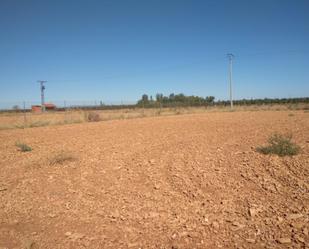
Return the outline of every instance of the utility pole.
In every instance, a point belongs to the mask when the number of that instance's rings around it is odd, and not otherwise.
[[[40,82],[41,97],[41,111],[44,112],[45,112],[45,108],[44,93],[45,88],[44,83],[48,82],[45,80],[38,80],[39,84]]]
[[[23,107],[24,121],[24,129],[26,126],[26,122],[27,124],[26,120],[27,122],[26,117],[26,104],[24,100],[23,102]]]
[[[233,58],[235,57],[232,53],[228,53],[230,54],[227,54],[227,56],[229,60],[229,88],[230,102],[230,106],[232,110],[233,108],[233,99],[232,84],[232,66]]]

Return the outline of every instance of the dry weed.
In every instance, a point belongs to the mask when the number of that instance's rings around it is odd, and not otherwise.
[[[61,151],[59,152],[50,158],[49,161],[50,165],[57,165],[62,164],[69,161],[75,161],[76,159],[76,158],[72,153],[65,151]]]

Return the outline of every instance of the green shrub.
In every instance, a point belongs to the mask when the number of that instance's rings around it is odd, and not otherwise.
[[[297,155],[300,151],[300,147],[291,141],[292,137],[291,135],[287,136],[279,134],[274,134],[269,137],[268,141],[269,145],[265,146],[257,147],[256,150],[261,153],[266,154],[275,154],[281,156],[290,156]]]
[[[21,150],[19,151],[26,152],[32,151],[32,148],[26,144],[24,143],[16,142],[16,144],[15,145]]]

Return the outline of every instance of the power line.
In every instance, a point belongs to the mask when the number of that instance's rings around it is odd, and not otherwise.
[[[308,50],[302,50],[292,49],[288,49],[286,50],[280,50],[264,51],[252,53],[238,54],[238,57],[244,57],[261,56],[275,55],[290,54],[304,54],[308,53]]]

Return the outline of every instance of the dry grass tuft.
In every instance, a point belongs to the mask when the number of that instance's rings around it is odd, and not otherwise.
[[[57,165],[65,163],[65,162],[74,161],[76,160],[76,158],[72,153],[64,151],[61,151],[59,152],[49,159],[50,166],[51,165]]]
[[[100,115],[99,114],[94,112],[89,112],[91,113],[86,113],[86,120],[89,122],[97,122],[101,121]]]
[[[21,150],[19,151],[26,152],[32,151],[32,148],[26,144],[25,143],[17,142],[14,144]]]

